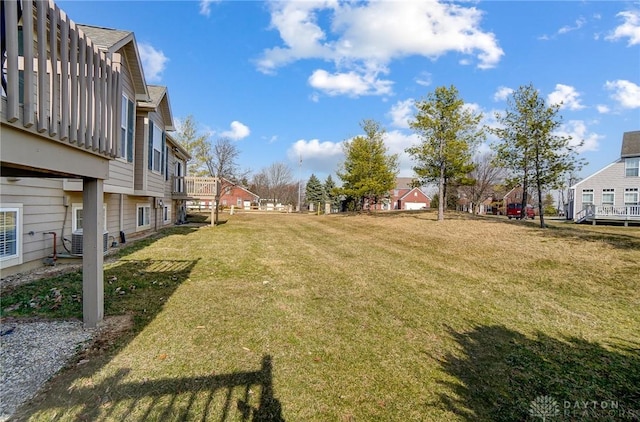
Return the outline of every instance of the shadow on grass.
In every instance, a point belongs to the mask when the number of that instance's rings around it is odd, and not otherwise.
[[[150,245],[163,238],[175,235],[188,235],[198,230],[198,227],[188,226],[173,226],[175,227],[166,228],[154,233],[147,237],[140,239],[134,239],[129,241],[128,243],[122,244],[121,248],[117,253],[117,257],[123,257],[145,248]]]
[[[578,225],[574,223],[566,223],[568,226],[550,226],[543,230],[542,234],[547,237],[560,238],[568,240],[593,242],[602,243],[606,243],[615,248],[620,249],[640,250],[640,235],[635,235],[618,233],[606,232],[603,226],[590,226]],[[638,230],[630,227],[622,229],[632,231],[638,234]]]
[[[441,362],[444,370],[457,380],[445,383],[449,394],[441,394],[441,401],[448,410],[469,421],[510,421],[535,420],[544,416],[552,420],[638,420],[640,416],[640,348],[630,341],[611,349],[575,337],[558,339],[539,333],[533,339],[503,326],[480,326],[469,332],[461,333],[450,330],[450,334],[461,348],[461,353],[447,355]],[[544,396],[547,400],[543,409],[531,407],[541,403]]]
[[[100,378],[99,374],[114,356],[126,347],[163,309],[167,301],[179,286],[188,279],[198,260],[145,259],[141,260],[122,259],[105,269],[104,284],[105,316],[119,318],[126,314],[128,323],[97,335],[90,347],[77,356],[64,371],[51,380],[39,396],[19,409],[13,420],[200,420],[282,421],[280,402],[273,397],[272,376],[272,359],[265,355],[260,370],[217,375],[168,379],[162,378],[139,382],[126,381],[128,370],[123,369],[115,376],[85,387],[77,387],[89,380]],[[58,318],[82,318],[82,272],[77,272],[15,288],[10,297],[3,297],[3,306],[17,303],[21,304],[11,316]],[[55,296],[51,294],[53,288],[56,292]]]
[[[129,421],[168,420],[221,421],[236,420],[258,422],[284,422],[280,402],[274,397],[273,384],[273,365],[271,356],[264,355],[260,370],[197,377],[170,378],[139,381],[126,381],[130,369],[120,369],[114,376],[106,378],[100,383],[78,387],[73,379],[69,379],[67,386],[69,394],[62,400],[42,400],[32,412],[23,408],[16,416],[16,420],[26,420],[46,418],[53,415],[49,420],[125,420]]]

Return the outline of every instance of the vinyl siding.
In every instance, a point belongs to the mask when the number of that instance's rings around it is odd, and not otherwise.
[[[57,250],[62,251],[61,231],[65,217],[65,208],[63,204],[62,179],[47,179],[23,178],[17,181],[9,182],[4,176],[0,181],[1,194],[0,199],[1,204],[22,204],[22,223],[20,228],[22,240],[22,264],[10,267],[3,268],[3,273],[14,273],[30,268],[40,266],[42,259],[50,255],[53,250],[53,236],[43,234],[47,232],[57,232]],[[70,220],[66,220],[69,225]],[[28,234],[33,231],[33,235]]]
[[[575,185],[574,214],[576,214],[583,209],[582,194],[585,189],[593,189],[594,201],[594,205],[601,205],[603,189],[615,189],[614,206],[624,206],[624,188],[640,188],[640,177],[625,177],[625,164],[624,160],[619,160],[590,177]]]

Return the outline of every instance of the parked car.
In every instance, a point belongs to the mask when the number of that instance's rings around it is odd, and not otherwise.
[[[522,204],[518,203],[512,203],[507,205],[507,215],[509,219],[513,218],[520,219],[521,217]],[[535,219],[535,214],[533,206],[527,204],[525,212],[525,218]]]

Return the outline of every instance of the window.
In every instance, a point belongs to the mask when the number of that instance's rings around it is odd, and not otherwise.
[[[603,189],[602,194],[602,205],[614,205],[615,201],[615,190],[613,189]]]
[[[242,198],[237,198],[237,200],[236,204],[238,207],[242,207],[243,203],[243,202]]]
[[[628,177],[638,177],[640,174],[640,157],[637,157],[633,158],[626,158],[625,161],[625,175]]]
[[[12,266],[22,264],[22,204],[5,204],[8,206],[0,208],[0,268],[6,268]]]
[[[137,204],[137,228],[139,229],[146,228],[150,227],[150,209],[151,209],[149,204]]]
[[[165,205],[163,208],[163,219],[164,223],[168,223],[170,220],[171,216],[170,207]]]
[[[149,121],[149,158],[148,169],[160,173],[164,173],[165,167],[164,163],[165,157],[165,134],[160,127],[156,125],[151,121]]]
[[[135,108],[134,102],[130,100],[124,95],[122,97],[121,123],[120,156],[129,162],[133,162],[133,146],[134,124]]]
[[[631,206],[640,204],[639,197],[639,189],[637,188],[625,188],[624,198],[625,206]]]
[[[593,189],[583,189],[582,194],[582,200],[583,206],[586,205],[593,205],[594,201],[594,196]]]
[[[72,231],[74,232],[83,228],[83,203],[76,203],[72,205]],[[107,208],[106,204],[103,204],[103,229],[106,233],[107,229]]]

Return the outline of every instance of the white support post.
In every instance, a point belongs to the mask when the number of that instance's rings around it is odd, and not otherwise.
[[[83,319],[85,327],[92,328],[102,321],[104,314],[104,284],[103,261],[103,233],[104,229],[103,202],[103,180],[86,178],[83,185]]]

